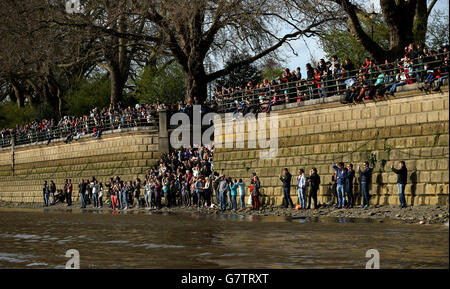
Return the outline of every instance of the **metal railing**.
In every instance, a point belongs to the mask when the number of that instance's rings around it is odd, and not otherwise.
[[[271,106],[286,103],[298,102],[337,95],[341,95],[347,91],[350,85],[363,88],[368,82],[370,87],[374,87],[374,81],[380,80],[379,76],[383,74],[379,86],[385,91],[398,82],[401,75],[405,76],[408,83],[420,82],[427,78],[430,70],[435,70],[443,64],[443,58],[425,62],[422,58],[408,60],[415,63],[409,66],[399,65],[397,61],[390,63],[347,71],[340,71],[334,74],[299,80],[247,90],[221,95],[219,100],[215,100],[218,112],[229,112],[238,111],[242,100],[247,100],[246,108],[253,108],[257,110],[270,110]],[[89,117],[89,121],[81,121],[73,125],[69,123],[59,124],[52,127],[43,129],[39,128],[20,131],[12,135],[0,136],[0,148],[12,146],[12,137],[15,137],[15,145],[29,144],[47,141],[48,143],[55,139],[65,138],[67,142],[85,135],[100,136],[102,132],[120,128],[146,126],[159,126],[158,114],[156,110],[151,110],[149,119],[141,116],[136,117],[131,114],[95,117]],[[438,58],[449,54],[435,54],[429,57]],[[448,79],[448,71],[440,76]],[[365,76],[365,79],[360,79]]]
[[[221,112],[230,112],[238,110],[241,100],[248,100],[247,106],[262,109],[279,104],[296,102],[344,94],[348,88],[350,80],[355,87],[361,86],[365,83],[370,83],[369,86],[374,86],[380,75],[384,75],[380,85],[378,86],[386,91],[395,83],[401,82],[398,78],[401,75],[406,75],[406,84],[415,83],[419,83],[425,80],[430,70],[436,71],[444,62],[443,58],[430,61],[424,62],[422,58],[410,59],[411,62],[418,61],[414,64],[405,66],[399,65],[399,61],[357,69],[350,71],[340,71],[331,75],[322,76],[317,76],[313,78],[297,80],[289,82],[249,89],[245,89],[231,93],[219,95],[215,100],[218,104],[218,110]],[[448,55],[448,53],[434,54],[433,57]],[[448,72],[441,73],[441,77],[448,77]],[[360,79],[366,74],[367,79]]]
[[[11,135],[0,136],[0,148],[9,147],[11,146],[14,138],[14,144],[16,145],[32,144],[47,141],[49,144],[52,140],[59,139],[63,139],[67,143],[73,140],[76,140],[85,135],[91,135],[95,137],[100,137],[103,132],[119,129],[138,127],[158,127],[159,120],[157,111],[153,111],[145,117],[141,116],[136,117],[129,115],[122,115],[112,117],[108,116],[96,117],[89,117],[88,121],[81,120],[74,124],[69,121],[58,124],[52,127],[31,129],[16,132]]]

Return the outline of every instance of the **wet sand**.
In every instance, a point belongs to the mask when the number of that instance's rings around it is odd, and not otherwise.
[[[372,206],[366,210],[359,207],[355,207],[351,209],[338,209],[333,206],[322,207],[315,210],[301,210],[287,209],[283,207],[265,206],[256,211],[249,208],[236,210],[239,213],[248,215],[263,216],[305,217],[325,217],[346,218],[369,219],[378,219],[381,223],[384,219],[399,220],[411,224],[448,224],[449,220],[449,206],[412,206],[405,208],[401,208],[398,206]],[[12,203],[0,202],[0,208],[28,208],[32,209],[43,208],[47,210],[59,210],[74,209],[87,211],[92,210],[112,211],[107,204],[100,208],[94,208],[89,204],[86,209],[81,209],[81,203],[75,201],[70,208],[65,203],[52,206],[46,207],[39,203]],[[218,215],[223,214],[228,215],[237,213],[232,210],[221,211],[217,208],[179,207],[166,208],[164,207],[158,210],[152,209],[154,211],[174,213],[197,213],[209,215],[215,214]],[[140,209],[136,208],[130,208],[125,211],[148,211],[148,209],[140,207]]]

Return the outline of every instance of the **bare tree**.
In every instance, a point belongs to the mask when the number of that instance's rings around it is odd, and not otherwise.
[[[361,24],[359,17],[368,17],[369,13],[362,7],[361,3],[354,3],[349,0],[333,0],[329,2],[333,2],[339,4],[348,17],[348,28],[352,34],[358,41],[377,61],[382,62],[386,58],[391,60],[401,56],[406,46],[414,42],[421,43],[425,43],[429,16],[437,0],[432,0],[428,6],[426,0],[380,0],[380,4],[385,21],[389,27],[390,39],[390,46],[388,50],[385,50],[373,40],[364,30]]]
[[[324,5],[308,5],[306,9],[298,5],[297,16],[294,22],[287,6],[291,1],[259,0],[155,0],[146,1],[142,0],[119,1],[118,5],[108,7],[106,21],[94,21],[89,7],[102,6],[109,1],[93,0],[85,0],[83,12],[76,15],[63,15],[50,21],[63,25],[71,25],[89,30],[103,33],[116,38],[121,49],[133,43],[141,45],[140,49],[150,49],[154,47],[163,47],[158,51],[167,51],[178,61],[185,73],[185,82],[187,89],[187,98],[192,99],[196,95],[201,102],[207,98],[207,84],[212,81],[228,73],[237,66],[251,63],[274,52],[283,45],[301,36],[314,34],[319,27],[336,18],[336,14],[326,10]],[[219,67],[214,71],[206,71],[205,62],[219,62],[236,50],[245,51],[248,57],[227,67]],[[111,70],[115,66],[109,57],[104,57]],[[306,3],[307,1],[296,0],[297,3]],[[317,4],[321,1],[309,1]]]
[[[93,64],[92,62],[76,62],[75,59],[87,49],[88,50],[91,43],[83,39],[78,39],[79,35],[73,31],[73,27],[62,27],[43,22],[47,18],[54,8],[62,9],[62,6],[51,6],[48,1],[39,0],[9,1],[4,0],[2,4],[2,8],[0,12],[0,27],[2,34],[0,41],[0,77],[3,81],[7,82],[11,89],[9,94],[12,100],[16,101],[19,107],[24,106],[25,100],[30,104],[48,103],[60,117],[63,109],[63,97],[65,92],[73,84],[75,79],[86,73]],[[59,63],[74,62],[75,64],[69,67],[60,67]]]

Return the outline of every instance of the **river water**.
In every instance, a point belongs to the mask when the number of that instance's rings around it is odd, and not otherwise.
[[[276,217],[260,217],[248,215],[212,215],[159,213],[144,211],[113,213],[105,211],[48,211],[32,209],[0,209],[0,268],[64,268],[69,258],[65,256],[67,250],[76,249],[80,255],[80,265],[81,269],[96,268],[241,268],[246,269],[261,268],[365,268],[367,262],[366,251],[374,248],[380,252],[380,268],[449,268],[449,227],[442,225],[412,225],[399,222],[356,219],[342,219],[330,218],[312,219]]]

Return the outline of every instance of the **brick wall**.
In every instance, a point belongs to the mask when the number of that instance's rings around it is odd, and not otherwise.
[[[314,107],[302,107],[289,110],[277,111],[279,120],[279,149],[277,158],[264,160],[259,158],[260,149],[215,148],[214,170],[236,178],[243,178],[248,185],[249,176],[253,170],[260,176],[263,195],[263,202],[278,205],[282,203],[282,195],[281,182],[278,177],[284,167],[288,167],[293,176],[291,192],[296,202],[296,176],[298,168],[304,168],[308,175],[310,168],[317,167],[322,180],[319,196],[320,202],[328,202],[333,199],[332,188],[332,164],[341,161],[354,164],[355,169],[365,161],[371,161],[375,164],[370,193],[372,204],[399,204],[397,180],[396,175],[390,169],[393,163],[397,168],[399,160],[405,160],[409,173],[406,191],[408,203],[416,205],[448,204],[449,188],[449,100],[448,91],[443,94],[420,95],[397,98],[386,101],[372,102],[351,106],[338,104],[322,105]],[[215,135],[215,142],[223,140],[237,135]],[[359,203],[360,199],[358,180],[356,180],[356,193]]]
[[[159,157],[158,146],[158,131],[142,129],[133,131],[109,134],[105,134],[98,140],[90,136],[67,144],[61,141],[52,143],[48,146],[44,144],[18,147],[14,148],[15,156],[14,176],[12,169],[11,148],[0,150],[0,200],[3,201],[20,203],[43,202],[42,189],[44,180],[54,180],[58,189],[62,189],[65,179],[71,179],[74,186],[74,199],[78,200],[78,184],[80,180],[90,178],[94,176],[103,183],[113,176],[119,175],[123,180],[133,180],[137,177],[143,178],[145,170],[154,164]]]

